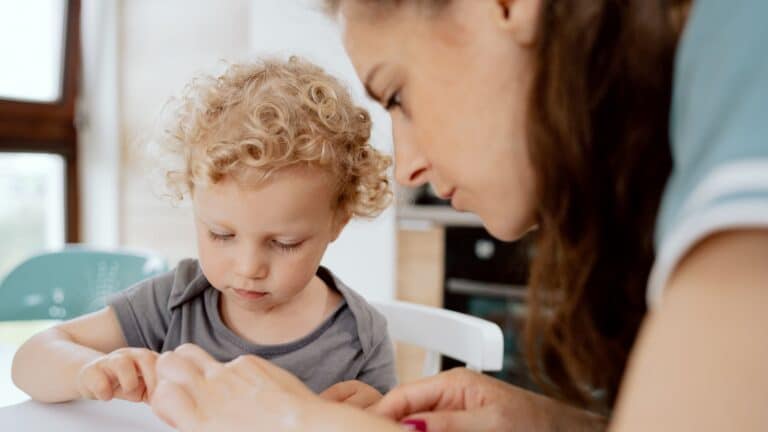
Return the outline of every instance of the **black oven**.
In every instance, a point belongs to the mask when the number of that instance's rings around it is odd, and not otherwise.
[[[499,372],[489,374],[500,379],[531,390],[536,390],[527,368],[522,349],[523,326],[526,315],[526,298],[529,262],[533,253],[533,233],[516,242],[505,243],[495,239],[483,228],[469,227],[445,227],[445,247],[444,308],[479,317],[497,323],[503,331],[505,347],[503,369]],[[443,356],[442,369],[449,369],[460,364],[454,360]]]

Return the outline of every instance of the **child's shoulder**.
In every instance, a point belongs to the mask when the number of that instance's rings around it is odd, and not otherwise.
[[[173,276],[171,280],[169,303],[168,308],[172,309],[197,298],[211,287],[204,275],[201,267],[197,259],[188,258],[180,261],[176,267],[172,272]]]
[[[349,310],[355,319],[358,335],[364,352],[374,348],[386,337],[387,333],[387,323],[385,317],[361,295],[350,287],[328,269],[325,267],[320,267],[318,271],[318,275],[325,283],[339,291],[344,299]]]
[[[149,278],[119,293],[113,297],[122,298],[131,302],[148,303],[166,303],[168,309],[172,309],[188,301],[203,292],[210,286],[202,273],[201,268],[197,259],[183,259],[172,269],[166,272]]]

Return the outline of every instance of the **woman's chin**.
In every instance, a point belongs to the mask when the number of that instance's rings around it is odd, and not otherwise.
[[[495,238],[501,241],[508,242],[512,242],[518,240],[527,234],[527,233],[536,228],[535,222],[531,221],[521,222],[518,218],[517,221],[514,217],[504,218],[505,219],[499,218],[494,219],[490,218],[486,218],[481,215],[478,215],[481,219],[486,230]]]

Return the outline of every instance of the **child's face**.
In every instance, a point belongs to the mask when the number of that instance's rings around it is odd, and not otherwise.
[[[271,311],[290,302],[306,287],[313,278],[328,244],[335,240],[344,224],[340,221],[331,205],[335,194],[326,174],[316,168],[290,168],[277,172],[269,181],[254,187],[244,187],[230,179],[205,187],[195,187],[193,200],[200,264],[207,279],[231,304],[252,311]]]

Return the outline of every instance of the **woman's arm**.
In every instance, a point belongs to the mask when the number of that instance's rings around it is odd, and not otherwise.
[[[679,430],[713,431],[734,430],[768,430],[768,230],[745,230],[725,232],[711,236],[697,245],[681,263],[666,287],[663,301],[647,318],[632,356],[621,394],[612,429],[618,431]]]
[[[114,311],[108,307],[98,311],[66,322],[37,334],[24,343],[14,356],[12,368],[12,377],[15,384],[36,400],[47,402],[59,402],[80,398],[77,386],[78,375],[83,366],[108,353],[127,345]]]

